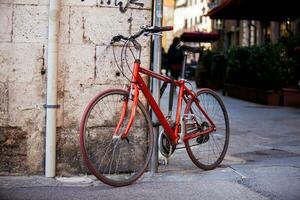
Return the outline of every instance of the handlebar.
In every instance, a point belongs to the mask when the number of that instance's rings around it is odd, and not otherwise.
[[[160,32],[169,31],[173,30],[173,26],[169,26],[159,27],[155,26],[150,28],[149,28],[146,30],[150,33],[156,33]]]
[[[133,40],[144,34],[158,33],[160,32],[169,31],[173,30],[173,26],[166,26],[162,27],[154,26],[143,26],[142,25],[141,30],[134,34],[129,37],[126,37],[122,35],[118,35],[113,37],[111,41],[111,45],[112,44],[121,40]]]

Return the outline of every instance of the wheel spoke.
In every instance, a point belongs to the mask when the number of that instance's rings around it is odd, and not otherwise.
[[[201,106],[209,117],[217,127],[216,131],[209,133],[207,142],[205,136],[199,136],[199,143],[197,146],[197,138],[192,139],[185,144],[188,153],[192,161],[199,167],[207,170],[209,169],[213,169],[218,166],[223,159],[227,150],[228,146],[229,138],[229,125],[227,113],[222,100],[218,97],[216,93],[208,89],[202,89],[197,94],[197,98],[199,101],[200,106]],[[195,102],[192,102],[187,105],[188,106],[185,111],[185,115],[191,113],[195,114],[195,122],[201,126],[204,131],[211,126],[209,121],[201,111],[199,107],[197,107]]]
[[[139,101],[135,118],[128,135],[128,140],[113,137],[113,133],[118,123],[120,118],[125,96],[127,96],[127,92],[122,90],[111,90],[101,94],[88,105],[81,122],[80,134],[81,150],[84,156],[83,157],[88,168],[97,178],[107,184],[115,186],[122,186],[130,184],[142,175],[151,157],[153,143],[152,124],[149,115],[143,105]],[[132,102],[128,102],[125,118],[120,128],[121,132],[125,131],[132,106]]]

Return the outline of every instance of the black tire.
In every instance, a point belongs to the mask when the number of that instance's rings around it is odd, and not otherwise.
[[[119,121],[121,114],[123,103],[128,100],[128,92],[124,90],[112,89],[114,90],[108,90],[96,96],[88,105],[81,120],[80,129],[80,145],[85,165],[86,165],[90,172],[103,182],[112,186],[125,186],[130,184],[137,180],[142,175],[146,169],[151,157],[153,145],[152,122],[146,109],[141,102],[138,102],[135,118],[128,135],[127,139],[117,139],[112,137],[114,131]],[[120,131],[124,131],[126,127],[131,111],[132,102],[129,99],[125,119],[121,127]]]
[[[216,131],[214,131],[205,136],[201,136],[185,141],[185,146],[188,154],[191,159],[195,165],[202,169],[207,170],[211,170],[217,167],[221,163],[225,156],[229,143],[229,138],[230,132],[228,115],[224,104],[219,96],[213,91],[209,89],[200,89],[196,94],[198,100],[203,108],[216,126]],[[208,120],[204,116],[200,110],[195,104],[195,102],[191,100],[187,105],[185,111],[185,115],[192,113],[194,114],[194,124],[200,125],[200,129],[204,130],[210,126]],[[185,134],[189,134],[187,129]]]

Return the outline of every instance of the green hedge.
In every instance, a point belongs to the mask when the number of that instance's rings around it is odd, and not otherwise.
[[[300,45],[300,37],[295,37],[290,39],[284,39],[277,44],[268,44],[260,46],[242,47],[238,47],[230,48],[227,52],[227,73],[226,82],[232,84],[249,87],[265,89],[279,89],[283,87],[296,87],[299,79],[299,67],[298,56],[294,54],[293,49],[298,45]]]

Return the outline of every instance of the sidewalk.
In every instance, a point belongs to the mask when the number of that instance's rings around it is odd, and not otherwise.
[[[99,199],[103,200],[110,199],[164,199],[168,200],[207,199],[280,199],[285,200],[300,199],[300,109],[285,107],[264,106],[222,96],[229,114],[231,131],[230,143],[225,159],[219,168],[211,171],[204,171],[194,166],[184,149],[176,150],[168,166],[160,165],[158,173],[153,176],[149,173],[144,174],[135,184],[126,187],[114,188],[106,185],[97,180],[92,176],[73,177],[69,178],[59,177],[54,179],[41,176],[17,177],[0,176],[0,199]],[[161,105],[167,108],[166,99],[163,98]]]

